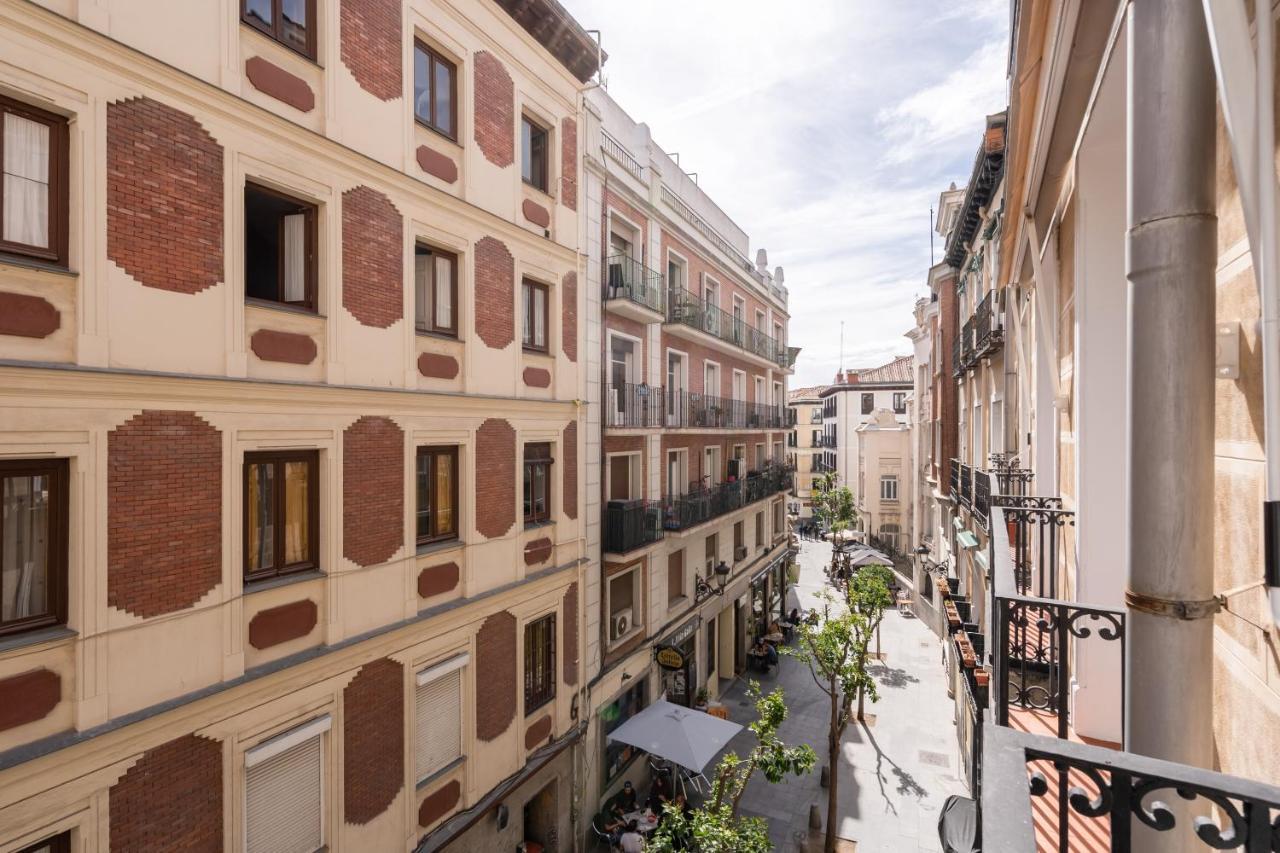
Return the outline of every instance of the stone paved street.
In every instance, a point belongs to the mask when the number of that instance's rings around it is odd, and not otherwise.
[[[940,851],[936,826],[940,808],[948,795],[968,793],[960,775],[951,704],[946,695],[940,642],[918,619],[888,612],[881,631],[885,660],[875,668],[882,699],[867,710],[876,717],[868,728],[852,722],[844,734],[839,787],[838,836],[855,841],[857,853],[888,851]],[[826,790],[820,787],[817,767],[808,777],[772,786],[760,776],[753,780],[743,798],[743,811],[768,818],[776,851],[805,850],[810,805],[817,803],[825,814]],[[780,733],[788,743],[808,742],[825,762],[828,703],[801,662],[784,656],[778,669],[760,680],[764,691],[783,686],[791,712]],[[802,608],[812,608],[825,584],[823,568],[830,558],[829,543],[802,541],[800,557],[801,572],[797,588]],[[745,724],[754,718],[754,709],[745,698],[745,682],[739,682],[724,698],[734,720]],[[752,735],[744,731],[728,746],[742,755],[751,747]]]

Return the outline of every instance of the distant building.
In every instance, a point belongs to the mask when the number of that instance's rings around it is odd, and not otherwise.
[[[891,410],[882,408],[874,411],[869,419],[855,430],[858,477],[853,487],[860,528],[866,532],[868,543],[892,556],[908,552],[910,548],[910,497],[914,485],[908,475],[910,455],[910,425]]]
[[[792,427],[787,440],[788,459],[795,472],[795,489],[790,504],[790,512],[802,521],[813,517],[812,491],[814,482],[825,473],[823,442],[824,433],[823,402],[820,395],[828,386],[810,386],[789,391],[787,405],[791,412]]]

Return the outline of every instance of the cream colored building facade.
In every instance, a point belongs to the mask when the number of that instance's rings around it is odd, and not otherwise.
[[[802,522],[812,521],[813,515],[812,493],[815,482],[821,479],[825,472],[823,452],[824,438],[823,419],[823,402],[820,395],[825,386],[815,386],[793,390],[788,393],[788,407],[791,411],[792,429],[788,436],[788,454],[790,463],[795,470],[795,489],[793,497],[789,502],[789,513]]]
[[[858,427],[855,433],[856,449],[858,460],[858,481],[852,488],[861,528],[868,533],[868,543],[890,555],[910,554],[912,548],[911,539],[913,483],[909,475],[911,431],[910,424],[901,422],[892,410],[880,409],[874,412],[869,420]]]
[[[8,150],[23,144],[30,198],[47,198],[50,224],[26,206],[27,231],[8,219],[0,264],[0,474],[18,497],[6,505],[4,584],[35,569],[47,585],[5,613],[0,659],[0,849],[138,850],[166,837],[185,849],[270,850],[302,845],[332,850],[507,849],[526,838],[568,837],[580,690],[581,582],[593,565],[585,537],[585,350],[579,270],[578,100],[598,61],[595,43],[554,3],[527,4],[515,19],[498,3],[303,3],[305,21],[286,19],[279,3],[7,1],[0,3],[0,91]],[[564,36],[547,48],[533,35],[547,16]],[[522,469],[536,469],[533,499],[521,494]]]

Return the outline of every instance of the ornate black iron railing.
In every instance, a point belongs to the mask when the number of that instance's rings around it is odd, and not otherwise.
[[[996,293],[993,289],[987,293],[976,307],[973,317],[973,344],[975,360],[996,353],[1003,345],[1003,323],[999,313],[996,309]]]
[[[662,275],[658,272],[650,269],[635,259],[622,255],[615,255],[606,259],[605,292],[605,300],[625,299],[660,314],[664,313],[665,301],[665,289]]]
[[[973,469],[968,464],[959,463],[959,475],[960,503],[967,508],[972,509],[973,484],[972,475]]]
[[[958,502],[960,498],[960,490],[961,466],[958,459],[952,458],[950,462],[949,487],[949,497],[953,503]]]
[[[636,428],[659,427],[664,424],[665,400],[662,386],[637,385],[630,383],[615,383],[606,386],[605,416],[605,426],[615,428]]]
[[[617,554],[625,553],[660,540],[664,536],[663,517],[663,506],[660,502],[644,500],[610,501],[605,506],[604,551]]]
[[[743,320],[702,299],[692,292],[679,288],[671,288],[668,294],[668,322],[682,324],[706,333],[785,368],[792,366],[793,357],[787,347],[763,332],[749,325]]]
[[[990,473],[977,468],[972,468],[973,498],[972,510],[975,518],[983,529],[989,529],[989,508],[991,488],[991,482]]]
[[[695,392],[667,389],[665,397],[665,426],[673,428],[777,429],[786,428],[787,409],[782,406],[754,403]]]
[[[983,732],[980,806],[981,849],[989,853],[1023,853],[1047,848],[1062,853],[1082,849],[1106,849],[1115,853],[1129,853],[1140,835],[1149,836],[1143,850],[1173,848],[1176,834],[1200,848],[1261,853],[1280,850],[1280,788],[1245,779],[1126,752],[1025,733],[988,723]],[[1056,827],[1034,818],[1033,799],[1045,799],[1058,818]],[[1070,782],[1066,787],[1051,784],[1050,773]]]
[[[781,492],[790,492],[794,485],[794,469],[787,465],[767,464],[762,471],[750,472],[742,479],[713,486],[692,489],[686,494],[665,496],[662,501],[662,527],[667,530],[682,530],[700,524]]]

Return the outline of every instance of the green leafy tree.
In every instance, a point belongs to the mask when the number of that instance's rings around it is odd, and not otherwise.
[[[850,610],[860,616],[857,649],[861,657],[857,668],[861,675],[859,680],[856,717],[860,721],[864,720],[864,703],[867,696],[875,703],[879,697],[875,680],[868,674],[870,640],[873,636],[877,637],[885,612],[893,603],[890,589],[893,579],[893,573],[888,567],[881,565],[868,565],[860,569],[846,586],[846,602]]]
[[[660,824],[648,841],[645,850],[657,853],[688,849],[708,853],[764,853],[771,850],[767,825],[762,818],[740,816],[739,811],[740,800],[752,775],[760,771],[770,783],[779,783],[789,775],[799,776],[808,772],[816,761],[816,754],[808,745],[788,746],[776,734],[788,713],[783,690],[778,688],[766,695],[761,695],[757,681],[751,681],[748,688],[748,695],[755,700],[757,719],[748,726],[756,738],[756,745],[744,759],[731,752],[723,758],[716,769],[711,795],[703,806],[686,814],[668,803]]]
[[[849,488],[838,484],[838,477],[833,473],[827,473],[815,484],[813,492],[814,516],[819,519],[822,525],[834,533],[854,527],[858,519],[852,492]]]
[[[827,735],[827,757],[830,774],[824,852],[834,853],[841,740],[851,718],[853,702],[861,692],[876,689],[866,670],[867,655],[865,647],[870,635],[863,615],[823,591],[816,621],[801,622],[797,627],[799,643],[781,650],[807,664],[815,684],[829,699],[829,715]]]

